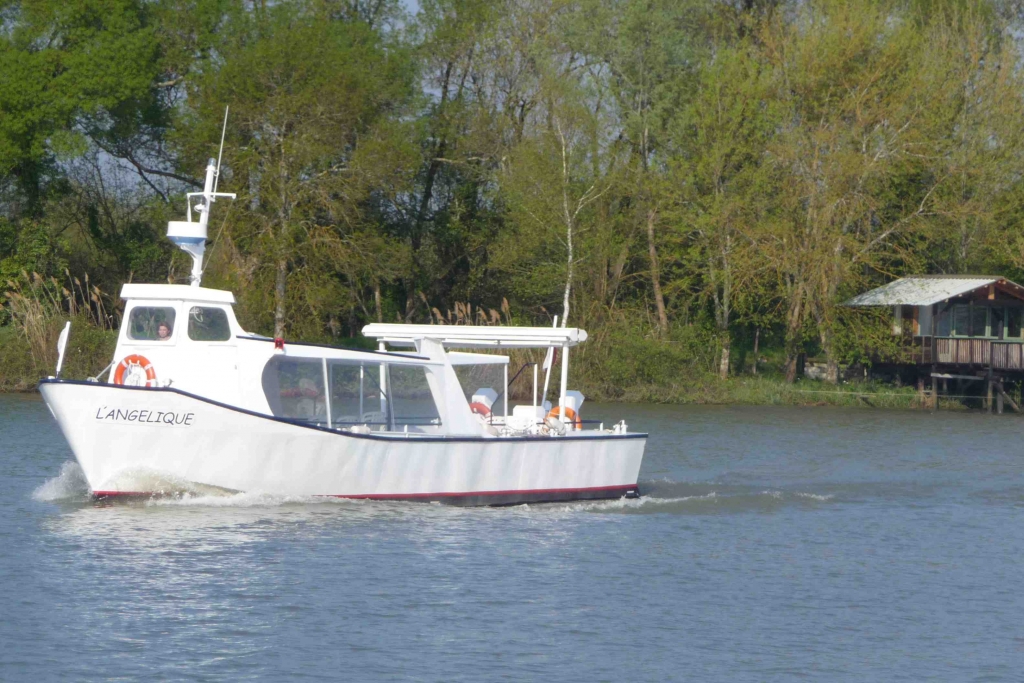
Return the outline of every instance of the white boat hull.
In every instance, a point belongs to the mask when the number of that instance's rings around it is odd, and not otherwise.
[[[328,496],[380,499],[409,499],[469,505],[485,505],[638,496],[637,481],[647,435],[581,432],[579,436],[507,438],[361,435],[294,423],[236,408],[172,389],[152,389],[45,379],[39,389],[63,432],[94,493],[99,496],[168,494],[166,482],[179,482],[228,490],[299,496]]]

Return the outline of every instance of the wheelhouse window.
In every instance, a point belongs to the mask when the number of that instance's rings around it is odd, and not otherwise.
[[[188,322],[188,338],[194,341],[213,342],[229,341],[232,336],[227,314],[222,308],[193,306],[189,311]]]
[[[262,376],[262,386],[273,415],[313,424],[326,425],[328,418],[322,359],[292,358],[274,356],[265,366]]]
[[[138,341],[168,341],[172,338],[175,320],[175,309],[171,307],[143,306],[133,308],[129,316],[127,334],[128,339]]]

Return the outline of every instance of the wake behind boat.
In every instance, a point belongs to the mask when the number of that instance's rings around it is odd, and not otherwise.
[[[41,381],[40,391],[64,434],[95,496],[168,494],[167,481],[233,491],[305,496],[423,500],[468,505],[508,504],[638,496],[637,481],[647,435],[629,432],[625,423],[585,428],[580,416],[584,395],[567,389],[569,350],[587,339],[586,331],[570,328],[370,324],[362,332],[378,342],[377,352],[297,343],[250,334],[236,322],[233,293],[200,287],[209,212],[215,197],[216,168],[211,162],[198,208],[200,219],[169,222],[168,237],[193,257],[191,285],[127,284],[122,288],[125,310],[113,361],[105,381],[68,381],[55,376]],[[559,404],[553,408],[538,395],[538,373],[534,364],[533,402],[508,408],[508,357],[492,352],[516,348],[557,350],[561,358]],[[495,365],[503,367],[501,393],[485,386],[466,393],[454,369],[461,365]]]

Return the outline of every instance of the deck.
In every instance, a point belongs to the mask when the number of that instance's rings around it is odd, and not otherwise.
[[[1017,341],[1006,341],[972,338],[936,337],[937,338],[915,337],[909,349],[914,363],[918,364],[959,365],[991,368],[997,370],[1024,370],[1024,343]]]

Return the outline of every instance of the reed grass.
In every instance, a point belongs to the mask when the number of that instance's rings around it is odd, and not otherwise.
[[[72,331],[65,356],[64,377],[84,378],[99,370],[108,363],[113,353],[118,323],[118,312],[112,298],[91,282],[87,274],[80,279],[65,269],[66,281],[23,271],[19,280],[7,280],[4,296],[4,310],[10,322],[0,329],[0,390],[26,390],[34,387],[39,378],[54,373],[57,359],[57,342],[66,321],[72,320]]]

